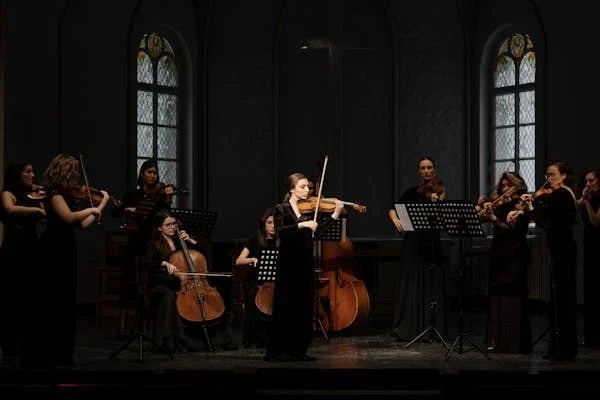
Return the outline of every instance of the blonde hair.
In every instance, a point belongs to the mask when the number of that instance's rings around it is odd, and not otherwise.
[[[52,160],[44,173],[45,186],[47,186],[47,191],[50,192],[65,193],[79,185],[79,177],[80,177],[78,161],[75,157],[65,154],[59,154],[52,159]]]

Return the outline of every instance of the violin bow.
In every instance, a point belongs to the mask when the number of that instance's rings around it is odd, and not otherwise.
[[[85,165],[83,159],[83,154],[80,154],[80,159],[81,167],[86,187],[90,204],[90,207],[93,207],[93,201],[91,195],[90,187],[88,177],[86,171]]]
[[[314,216],[313,221],[316,222],[317,220],[317,215],[322,192],[323,183],[326,170],[328,161],[328,157],[326,154],[324,161],[319,187],[317,199]]]

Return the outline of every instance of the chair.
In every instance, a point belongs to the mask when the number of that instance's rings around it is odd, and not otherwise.
[[[122,290],[122,283],[124,274],[124,270],[127,266],[127,233],[120,231],[107,231],[105,237],[105,259],[104,263],[96,268],[97,279],[96,313],[98,326],[101,327],[104,319],[121,317],[123,313],[121,302]]]

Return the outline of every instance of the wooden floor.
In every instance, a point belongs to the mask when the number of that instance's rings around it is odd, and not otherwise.
[[[453,352],[447,361],[445,347],[439,343],[416,343],[408,348],[384,332],[334,337],[327,343],[321,335],[316,335],[309,353],[317,357],[317,361],[305,362],[270,363],[263,361],[264,349],[239,349],[230,351],[177,353],[172,360],[164,353],[152,351],[150,343],[144,342],[141,362],[137,340],[110,361],[109,356],[125,342],[117,338],[114,327],[98,329],[93,318],[82,318],[79,323],[75,366],[48,371],[42,370],[4,369],[0,371],[0,394],[2,399],[21,397],[25,394],[41,395],[45,398],[84,398],[88,399],[141,398],[167,398],[192,390],[218,397],[242,395],[246,398],[453,398],[500,398],[557,394],[572,395],[585,389],[596,398],[600,393],[600,351],[580,347],[576,361],[559,363],[543,360],[547,345],[542,339],[530,355],[489,354],[489,359],[464,343],[463,352]],[[534,334],[542,334],[544,324],[541,320],[534,323]],[[482,346],[483,336],[473,336],[474,341]],[[449,336],[449,345],[455,336]]]

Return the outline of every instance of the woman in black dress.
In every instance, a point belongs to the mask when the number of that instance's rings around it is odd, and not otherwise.
[[[193,326],[187,329],[179,315],[177,304],[177,293],[181,288],[182,275],[178,275],[177,267],[169,262],[172,254],[182,249],[180,241],[177,237],[177,220],[166,210],[160,210],[155,214],[151,240],[148,244],[146,256],[144,262],[145,269],[149,274],[150,300],[154,322],[154,338],[165,348],[171,351],[193,351],[201,346],[193,342],[195,336]],[[211,326],[210,336],[218,336],[216,345],[220,345],[223,350],[232,350],[237,348],[231,337],[231,330],[229,321],[223,316],[215,328]],[[181,238],[190,249],[198,250],[198,243],[183,230],[180,230]]]
[[[513,172],[504,172],[501,177],[496,188],[496,194],[500,196],[495,204],[489,202],[483,203],[482,219],[490,221],[494,224],[490,256],[489,299],[487,333],[488,351],[500,353],[521,353],[526,354],[531,352],[531,332],[528,308],[528,289],[527,272],[529,264],[529,251],[526,238],[529,220],[529,213],[524,210],[516,216],[510,224],[506,222],[508,214],[521,204],[520,196],[527,192],[527,187],[521,176]]]
[[[440,327],[443,335],[446,330],[446,321],[444,295],[445,289],[444,270],[442,264],[440,238],[439,232],[406,232],[403,239],[400,263],[395,286],[393,323],[391,335],[400,341],[410,341],[426,328],[430,318],[426,313],[426,304],[432,297],[436,298],[435,318],[436,328]],[[423,157],[417,164],[422,183],[405,191],[397,203],[428,203],[446,200],[446,191],[436,176],[435,162],[429,157]],[[394,208],[388,211],[389,217],[398,231],[402,233],[404,229]],[[435,289],[430,287],[430,276],[425,273],[426,268],[434,275],[434,281]]]
[[[256,271],[252,270],[246,276],[246,280],[244,283],[245,305],[244,310],[243,339],[244,347],[265,347],[268,339],[268,326],[272,316],[260,312],[256,306],[255,298],[259,289],[259,285]],[[268,208],[259,221],[259,228],[257,234],[248,240],[236,260],[234,265],[239,266],[249,265],[256,267],[258,260],[260,248],[276,246],[275,239],[274,212],[274,208]]]
[[[25,309],[17,306],[21,301],[14,301],[21,297],[22,288],[17,282],[21,281],[23,274],[31,273],[35,265],[30,254],[38,254],[39,237],[36,231],[37,223],[46,215],[44,207],[40,200],[35,201],[27,196],[33,191],[33,183],[34,173],[31,163],[13,163],[8,166],[1,195],[2,206],[0,210],[0,219],[4,225],[4,236],[0,250],[0,266],[2,266],[2,277],[0,281],[0,347],[3,356],[1,365],[9,367],[16,367],[19,354],[19,337],[27,333],[23,331],[21,316]]]
[[[537,223],[544,227],[545,235],[551,261],[551,283],[554,287],[551,291],[552,301],[550,317],[551,323],[551,336],[548,359],[553,360],[572,360],[577,354],[577,307],[576,284],[576,246],[573,236],[573,226],[576,214],[576,198],[570,186],[574,175],[566,162],[560,161],[550,162],[546,169],[547,184],[533,195],[525,194],[521,197],[526,203],[528,209],[532,211]],[[512,214],[518,214],[517,210],[508,216],[508,223],[513,221]]]
[[[75,228],[86,229],[94,225],[100,216],[109,199],[107,191],[102,191],[103,198],[98,205],[93,207],[89,203],[79,206],[73,193],[80,192],[79,177],[80,177],[78,160],[70,155],[60,154],[53,158],[44,175],[44,186],[48,194],[46,198],[47,226],[41,238],[41,244],[44,263],[39,269],[36,277],[40,287],[37,293],[38,316],[42,319],[35,323],[40,327],[44,327],[45,331],[36,341],[41,347],[29,355],[32,360],[41,355],[40,361],[55,365],[69,365],[73,363],[76,325],[77,275],[77,256]]]
[[[596,349],[600,349],[600,324],[597,313],[600,308],[600,293],[597,289],[597,283],[600,282],[600,264],[598,255],[596,251],[598,245],[600,247],[600,169],[592,169],[585,172],[584,177],[585,186],[582,192],[582,196],[578,201],[581,211],[582,219],[585,226],[584,231],[584,247],[583,251],[584,263],[584,342],[585,346]]]
[[[298,207],[298,201],[307,199],[309,195],[308,180],[302,173],[289,175],[287,185],[289,192],[285,197],[283,202],[275,206],[274,216],[276,237],[280,242],[279,262],[276,274],[272,325],[265,358],[266,361],[308,361],[317,359],[306,354],[312,337],[315,293],[315,270],[312,241],[313,232],[325,232],[334,220],[338,218],[343,208],[343,203],[336,201],[336,209],[324,223],[319,224],[312,219],[313,214],[301,214]]]

